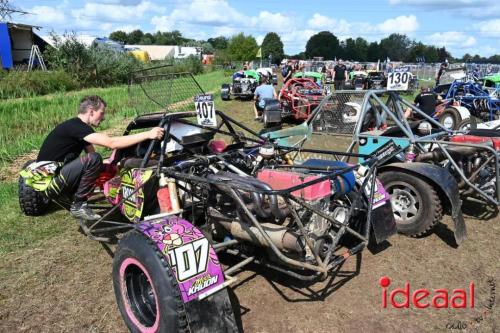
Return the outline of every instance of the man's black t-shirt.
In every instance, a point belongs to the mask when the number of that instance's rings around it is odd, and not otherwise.
[[[345,80],[346,76],[346,74],[345,74],[347,69],[345,65],[341,64],[343,65],[337,65],[334,67],[335,77],[334,75],[334,80]]]
[[[83,138],[90,134],[94,133],[92,127],[85,123],[80,119],[76,117],[65,121],[57,126],[49,134],[44,141],[37,157],[37,161],[53,161],[62,162],[72,160],[79,156],[86,146],[90,145],[89,143],[83,140]]]
[[[416,96],[414,102],[416,106],[417,104],[420,110],[421,110],[428,115],[432,115],[434,113],[436,105],[437,99],[437,95],[431,92],[422,92]]]
[[[282,77],[286,78],[289,74],[291,71],[292,73],[292,66],[288,65],[287,64],[283,70],[283,73],[281,73],[285,75]],[[287,80],[291,78],[291,75],[286,79]]]

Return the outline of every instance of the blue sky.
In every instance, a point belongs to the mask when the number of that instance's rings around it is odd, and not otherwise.
[[[42,26],[42,36],[53,30],[58,33],[73,31],[79,34],[103,37],[116,30],[130,31],[137,29],[148,32],[179,30],[186,38],[205,39],[222,35],[229,37],[240,32],[253,35],[260,43],[267,32],[274,31],[280,35],[284,44],[286,53],[293,54],[303,51],[310,36],[322,30],[329,30],[341,39],[352,37],[362,37],[370,41],[379,40],[393,33],[404,33],[412,39],[436,46],[444,46],[457,58],[466,53],[488,56],[500,53],[500,0],[430,0],[334,1],[330,0],[294,1],[256,0],[240,1],[218,0],[122,0],[86,1],[47,0],[10,0],[11,4],[34,15],[13,16],[13,21]]]

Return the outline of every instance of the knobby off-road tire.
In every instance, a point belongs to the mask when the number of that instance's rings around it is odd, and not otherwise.
[[[27,185],[23,177],[19,177],[18,184],[18,191],[19,203],[21,210],[25,215],[30,216],[39,216],[44,214],[47,210],[50,205],[51,200],[42,192],[36,191],[32,188]],[[23,165],[23,169],[34,161],[35,160],[31,160]]]
[[[391,170],[379,174],[379,178],[386,190],[390,195],[398,232],[409,236],[416,237],[426,235],[442,219],[442,207],[440,199],[433,187],[423,179],[413,174]]]
[[[450,130],[457,130],[459,127],[459,125],[462,120],[460,115],[457,111],[452,108],[447,108],[449,109],[445,109],[443,113],[441,114],[439,118],[439,122],[446,128]],[[450,122],[451,120],[452,124],[450,126]]]
[[[120,242],[113,261],[113,284],[118,307],[127,326],[131,332],[189,332],[186,311],[175,279],[172,272],[167,263],[153,242],[137,231],[131,231],[124,236]]]

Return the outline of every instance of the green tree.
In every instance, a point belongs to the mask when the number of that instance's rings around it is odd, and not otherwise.
[[[383,58],[388,57],[394,61],[401,61],[406,58],[412,43],[410,39],[406,35],[394,33],[389,36],[390,37],[385,38],[380,41],[380,46]]]
[[[256,58],[256,54],[258,50],[258,46],[256,41],[254,37],[250,35],[246,36],[242,32],[230,38],[228,45],[228,51],[233,60],[243,61],[252,60]]]
[[[368,42],[364,39],[360,37],[357,37],[355,43],[355,53],[357,56],[356,60],[361,61],[367,61],[368,53],[368,49],[369,45]]]
[[[109,39],[114,40],[112,41],[120,42],[124,44],[127,44],[128,38],[128,36],[126,32],[120,30],[112,32],[109,36]]]
[[[261,46],[262,48],[262,59],[268,59],[271,54],[273,63],[280,63],[284,56],[283,44],[279,35],[273,32],[269,32],[265,36]]]
[[[323,57],[326,59],[332,59],[339,54],[340,49],[339,42],[338,38],[329,31],[322,31],[310,37],[306,45],[305,55],[309,58],[316,57]]]
[[[443,47],[438,49],[438,61],[441,62],[446,61],[444,60],[449,59],[451,58],[451,54],[447,51],[445,47]]]
[[[218,36],[220,37],[210,38],[206,41],[211,44],[215,50],[217,50],[226,49],[228,46],[228,38],[222,36]]]
[[[367,60],[370,61],[377,61],[381,59],[382,57],[380,47],[378,43],[379,42],[371,42],[368,47],[367,56]]]
[[[144,45],[150,45],[154,44],[154,36],[150,33],[145,33],[144,35],[139,42],[139,44]]]
[[[128,44],[139,44],[144,35],[144,33],[139,29],[138,29],[129,33],[128,38]]]

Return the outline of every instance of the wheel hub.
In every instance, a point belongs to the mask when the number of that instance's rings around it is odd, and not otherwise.
[[[418,212],[418,201],[409,189],[394,189],[391,195],[391,202],[395,216],[398,221],[404,222],[408,222],[414,219]]]

